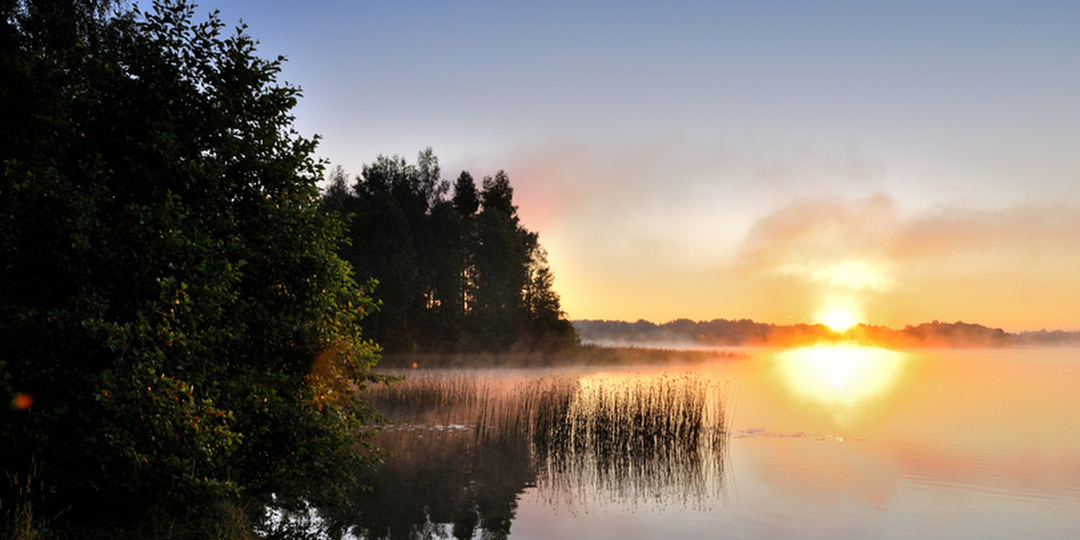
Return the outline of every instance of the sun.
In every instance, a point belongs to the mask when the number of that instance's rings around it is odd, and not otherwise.
[[[842,332],[846,330],[857,323],[856,319],[847,311],[840,309],[835,309],[826,313],[823,318],[824,324],[834,331],[838,332]]]

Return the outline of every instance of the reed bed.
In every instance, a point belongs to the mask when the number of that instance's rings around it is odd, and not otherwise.
[[[422,371],[390,385],[371,390],[368,399],[391,419],[394,435],[386,434],[380,442],[401,456],[419,454],[418,445],[451,446],[463,456],[498,451],[524,461],[542,495],[550,502],[575,508],[609,501],[634,505],[642,503],[702,506],[722,495],[728,433],[724,401],[725,387],[692,375],[556,377],[526,379],[508,389],[466,372]],[[405,431],[419,431],[416,437]]]
[[[538,484],[552,500],[560,500],[570,505],[608,500],[637,504],[643,501],[689,504],[706,500],[719,493],[727,438],[719,386],[691,376],[648,377],[587,379],[580,382],[578,390],[563,410],[544,415],[557,421],[533,423],[537,430],[532,433],[533,451],[538,467]]]

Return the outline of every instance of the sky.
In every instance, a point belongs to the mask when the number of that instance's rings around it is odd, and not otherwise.
[[[380,155],[403,155],[411,161],[422,148],[433,147],[448,181],[467,169],[477,178],[507,171],[524,226],[539,233],[553,269],[563,308],[571,319],[672,320],[750,319],[780,324],[821,321],[832,310],[845,310],[861,322],[899,327],[933,320],[974,322],[1007,330],[1080,329],[1080,38],[1080,2],[606,2],[204,1],[198,10],[218,9],[225,24],[246,23],[263,56],[287,56],[281,79],[302,88],[304,97],[295,110],[297,131],[322,137],[318,156],[354,175]]]

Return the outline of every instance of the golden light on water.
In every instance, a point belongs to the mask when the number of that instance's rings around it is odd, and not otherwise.
[[[792,395],[835,408],[851,408],[882,396],[892,390],[901,379],[906,363],[906,354],[890,350],[852,346],[816,346],[788,350],[777,353],[775,367],[781,380]]]

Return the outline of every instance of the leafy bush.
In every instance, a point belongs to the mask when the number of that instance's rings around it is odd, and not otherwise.
[[[254,40],[241,29],[225,38],[217,16],[193,24],[193,7],[182,0],[157,2],[149,13],[122,12],[107,2],[20,1],[4,3],[0,43],[0,151],[4,169],[0,193],[0,389],[0,435],[0,465],[12,479],[33,473],[38,485],[35,515],[74,526],[228,517],[240,495],[248,501],[327,501],[348,490],[352,471],[366,465],[359,446],[371,414],[354,392],[368,380],[378,349],[360,336],[358,320],[374,306],[335,253],[343,225],[317,211],[322,164],[311,157],[317,143],[294,132],[290,113],[300,90],[276,82],[281,61],[256,57]],[[0,485],[4,512],[10,512],[18,489]]]

